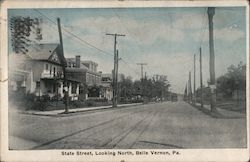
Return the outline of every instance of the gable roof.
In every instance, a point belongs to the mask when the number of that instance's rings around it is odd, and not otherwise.
[[[30,58],[37,60],[48,60],[49,58],[53,53],[59,45],[60,44],[31,44],[29,48],[29,52],[27,53]]]

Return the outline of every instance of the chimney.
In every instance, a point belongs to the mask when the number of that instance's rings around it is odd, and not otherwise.
[[[75,65],[76,68],[80,68],[80,62],[81,64],[80,55],[77,55],[75,58],[76,67]]]

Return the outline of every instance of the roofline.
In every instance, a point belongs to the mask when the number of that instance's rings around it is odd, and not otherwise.
[[[63,64],[58,63],[45,59],[31,59],[31,61],[40,61],[52,63],[58,65],[63,66]]]

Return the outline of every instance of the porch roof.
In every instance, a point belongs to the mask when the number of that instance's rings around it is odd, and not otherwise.
[[[56,81],[61,81],[65,80],[62,78],[55,77],[51,78],[41,78],[41,80],[45,80]],[[75,82],[79,83],[82,82],[76,79],[70,78],[68,78],[67,81],[71,82]]]

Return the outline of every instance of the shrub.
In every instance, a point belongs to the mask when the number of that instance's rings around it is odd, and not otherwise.
[[[72,107],[77,108],[83,107],[84,105],[84,103],[78,100],[76,101],[72,101],[71,100],[70,105],[72,105]]]
[[[48,100],[49,100],[47,96],[41,96],[41,98],[38,97],[33,94],[27,94],[25,99],[24,101],[24,105],[27,111],[28,110],[34,110],[45,111],[48,106]]]
[[[39,100],[35,101],[31,101],[26,103],[26,109],[30,110],[34,110],[45,111],[47,108],[49,104],[48,105],[48,101],[44,101]]]
[[[85,101],[85,102],[88,107],[95,106],[95,102],[91,100],[89,100]]]

